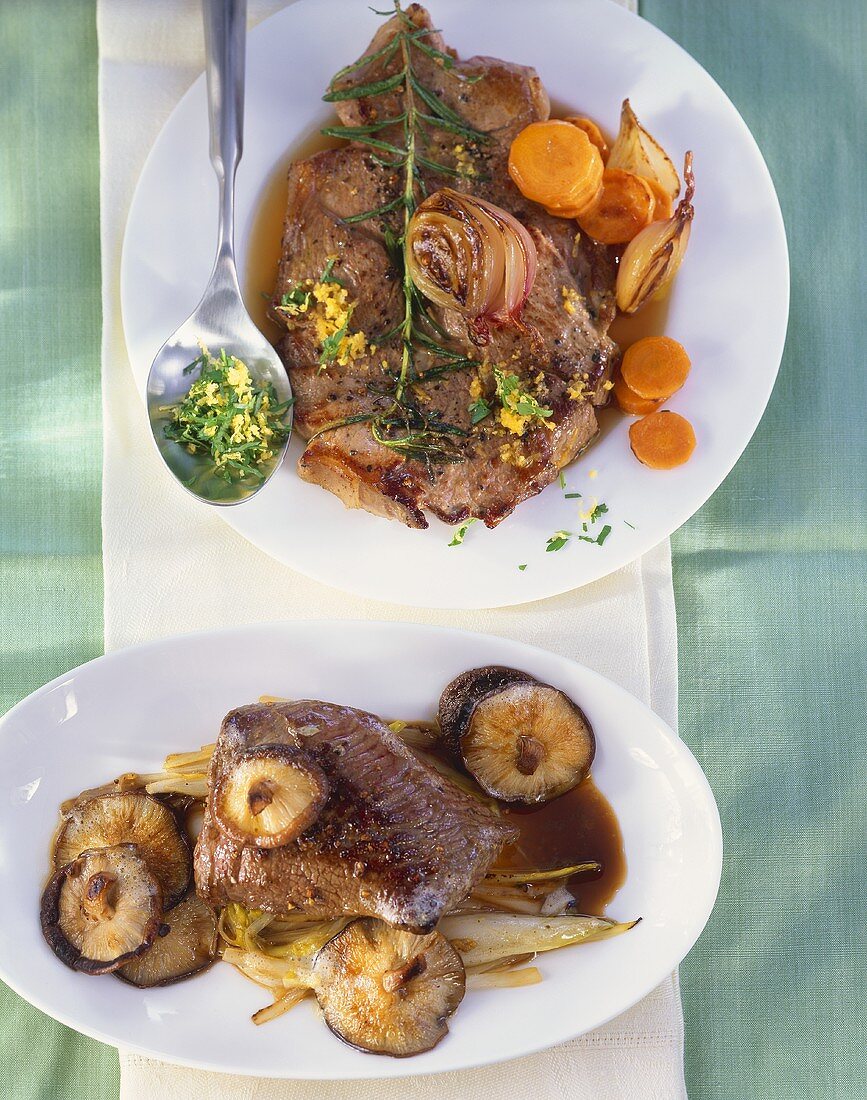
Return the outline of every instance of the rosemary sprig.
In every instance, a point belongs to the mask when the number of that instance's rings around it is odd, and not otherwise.
[[[371,149],[374,162],[399,172],[398,195],[375,208],[344,218],[345,225],[353,225],[382,218],[385,249],[400,278],[404,302],[403,319],[376,340],[377,345],[400,344],[400,366],[390,373],[390,398],[384,411],[367,415],[374,440],[406,457],[430,464],[462,461],[459,439],[468,435],[461,427],[445,422],[439,414],[422,409],[414,388],[427,380],[474,365],[475,361],[448,346],[448,336],[430,315],[412,281],[404,261],[404,248],[412,215],[426,191],[422,170],[448,176],[461,176],[461,169],[441,163],[427,154],[431,141],[428,130],[449,132],[484,146],[490,139],[443,102],[436,93],[424,85],[413,61],[416,52],[453,71],[454,59],[425,40],[434,32],[427,28],[417,28],[398,0],[394,0],[394,11],[378,13],[397,16],[401,25],[389,43],[338,71],[323,99],[332,103],[400,94],[402,107],[371,123],[357,126],[333,125],[322,130],[327,135],[362,144]],[[346,77],[368,66],[389,65],[397,59],[400,67],[393,73],[367,82],[338,87]],[[416,351],[424,351],[433,361],[421,371],[416,362]],[[389,216],[403,211],[397,228],[389,223]],[[351,421],[345,419],[328,426],[326,431]],[[460,78],[469,85],[481,77]],[[396,129],[401,134],[402,144],[393,136]]]

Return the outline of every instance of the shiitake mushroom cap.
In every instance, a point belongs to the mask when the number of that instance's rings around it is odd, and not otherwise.
[[[82,853],[54,874],[42,895],[40,917],[42,932],[50,948],[66,966],[90,975],[110,973],[146,952],[158,934],[162,921],[162,892],[160,883],[132,844],[121,844]]]
[[[211,808],[218,828],[238,843],[263,848],[282,847],[295,839],[317,819],[331,791],[328,780],[320,765],[302,748],[293,744],[269,744],[255,746],[234,757],[217,778],[211,793]]]
[[[521,671],[503,666],[485,666],[461,674],[443,690],[438,718],[444,739],[456,756],[485,792],[501,801],[534,804],[549,801],[577,785],[589,773],[595,753],[595,736],[586,715],[565,693]]]
[[[528,683],[536,682],[531,675],[510,667],[493,665],[481,667],[465,671],[452,680],[442,692],[438,710],[439,725],[444,738],[455,753],[460,755],[460,740],[467,730],[474,711],[479,702],[510,684],[523,682]]]
[[[114,972],[116,977],[139,988],[148,988],[173,984],[196,975],[211,966],[216,956],[217,936],[217,918],[210,906],[192,890],[169,914],[148,951],[126,963]]]
[[[60,870],[84,851],[122,844],[133,844],[161,884],[165,909],[169,910],[186,895],[192,875],[192,855],[189,840],[183,827],[171,809],[162,801],[141,791],[132,791],[106,794],[74,803],[63,819],[55,839],[53,857],[55,868]]]
[[[356,918],[319,950],[313,965],[314,989],[328,1027],[346,1044],[371,1053],[405,1057],[431,1050],[448,1032],[448,1020],[463,999],[466,984],[465,971],[460,956],[448,940],[436,931],[423,935],[401,930],[376,918]]]

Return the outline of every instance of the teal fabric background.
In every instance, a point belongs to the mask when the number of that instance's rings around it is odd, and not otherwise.
[[[102,652],[102,576],[100,550],[100,496],[101,470],[99,176],[97,113],[97,48],[94,6],[91,2],[36,0],[26,3],[0,2],[0,462],[0,712],[43,683]],[[118,1062],[113,1050],[85,1039],[33,1009],[0,983],[0,1095],[9,1100],[100,1100],[117,1097]]]
[[[681,970],[687,1031],[687,1080],[692,1100],[779,1097],[854,1099],[867,1095],[864,1014],[867,959],[864,931],[867,834],[867,763],[863,749],[867,672],[867,461],[864,280],[865,225],[867,7],[858,0],[738,0],[709,4],[693,0],[642,0],[642,12],[694,55],[729,93],[762,148],[779,193],[789,241],[792,277],[790,326],[781,374],[757,435],[724,486],[672,540],[680,658],[680,731],[702,761],[719,803],[727,849],[720,894],[711,922]]]
[[[792,257],[792,315],[784,363],[768,412],[746,454],[713,499],[674,538],[675,583],[680,637],[681,733],[701,759],[719,801],[727,848],[720,898],[709,926],[681,969],[687,1032],[686,1074],[691,1100],[792,1097],[861,1100],[867,1078],[863,1017],[867,967],[864,930],[867,765],[862,745],[865,714],[867,471],[864,279],[865,229],[865,7],[857,0],[729,0],[725,5],[691,0],[643,0],[642,12],[691,52],[729,92],[765,153],[781,198]],[[5,709],[50,678],[101,652],[98,146],[96,45],[93,0],[0,4],[0,289],[0,708]],[[0,985],[0,1092],[11,1100],[108,1100],[118,1095],[115,1052],[53,1023]]]

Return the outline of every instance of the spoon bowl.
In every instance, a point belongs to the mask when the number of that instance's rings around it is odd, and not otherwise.
[[[223,506],[236,504],[248,499],[262,487],[281,464],[288,446],[289,434],[271,459],[259,465],[262,481],[227,481],[217,475],[211,457],[202,453],[190,454],[182,444],[166,437],[167,407],[183,400],[196,376],[184,370],[201,355],[202,345],[217,356],[223,349],[244,363],[257,387],[270,382],[279,403],[291,401],[292,391],[284,365],[270,344],[255,325],[245,309],[233,270],[218,259],[205,294],[191,316],[172,334],[159,351],[150,369],[147,385],[147,409],[154,441],[166,465],[179,482],[196,497],[208,503]],[[283,423],[291,433],[292,411],[291,404]]]
[[[234,179],[242,153],[246,30],[246,0],[203,0],[210,134],[210,156],[219,184],[220,201],[217,256],[205,293],[191,316],[164,343],[151,365],[147,383],[147,409],[152,433],[160,454],[172,474],[192,495],[208,503],[223,506],[241,503],[258,492],[278,468],[286,452],[292,427],[291,384],[280,358],[251,319],[242,300],[234,257]],[[184,445],[166,437],[170,406],[184,399],[197,376],[188,369],[201,354],[204,347],[217,356],[222,350],[245,364],[255,385],[261,387],[270,382],[280,404],[289,402],[286,439],[272,459],[258,465],[262,480],[226,480],[217,474],[213,460],[205,453],[190,454]]]

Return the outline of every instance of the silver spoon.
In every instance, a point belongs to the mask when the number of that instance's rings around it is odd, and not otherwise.
[[[203,0],[210,135],[210,158],[219,182],[219,215],[217,255],[207,287],[195,311],[162,346],[150,369],[147,385],[148,412],[154,440],[168,468],[187,490],[200,499],[216,505],[233,505],[252,497],[264,484],[282,462],[289,439],[261,471],[264,479],[254,484],[227,482],[214,474],[213,462],[207,454],[190,455],[184,446],[165,437],[167,418],[165,407],[183,399],[197,375],[184,374],[184,369],[201,355],[200,342],[217,356],[222,348],[246,364],[255,383],[271,382],[280,404],[291,399],[292,393],[287,373],[279,357],[248,315],[240,293],[234,255],[234,187],[236,170],[242,154],[244,98],[246,22],[247,0]],[[291,410],[284,420],[291,429]]]

